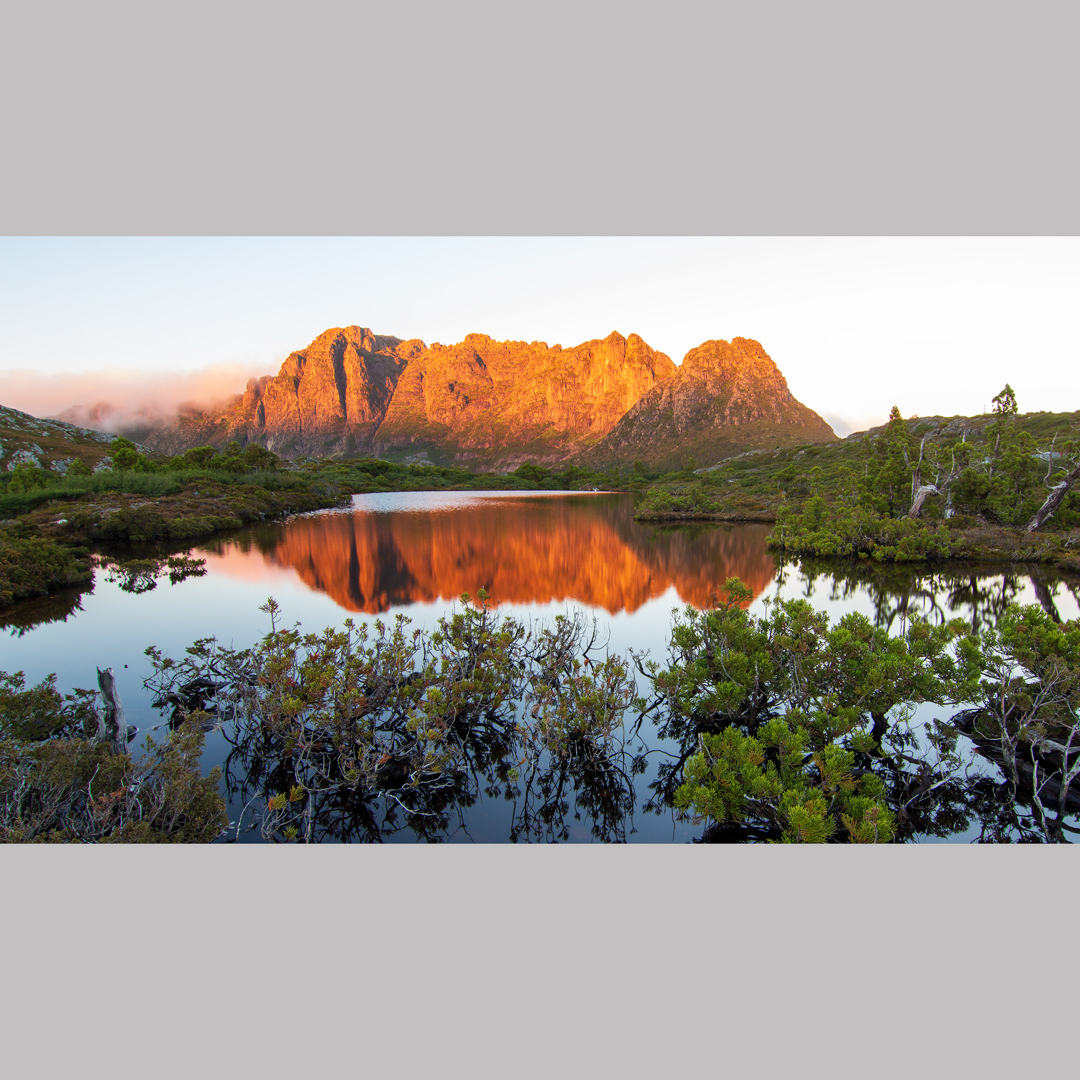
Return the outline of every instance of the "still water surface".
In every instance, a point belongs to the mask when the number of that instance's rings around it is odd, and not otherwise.
[[[176,658],[195,640],[210,637],[237,648],[255,643],[270,627],[259,608],[270,595],[280,603],[286,623],[299,622],[305,631],[404,614],[417,626],[430,630],[461,594],[484,588],[501,610],[533,623],[579,608],[598,620],[612,653],[646,649],[660,661],[666,653],[672,611],[686,604],[708,606],[727,577],[738,576],[753,590],[756,613],[773,597],[805,597],[835,619],[854,609],[895,633],[912,611],[940,620],[960,616],[977,627],[992,622],[1007,602],[1040,603],[1062,620],[1078,617],[1080,586],[1033,568],[951,567],[945,573],[919,574],[900,568],[779,565],[765,547],[768,525],[659,527],[634,523],[632,496],[611,494],[438,492],[356,495],[350,509],[297,516],[284,523],[250,528],[191,550],[206,561],[207,575],[135,595],[99,573],[92,592],[10,610],[0,643],[0,671],[24,670],[30,684],[55,671],[61,688],[95,685],[96,667],[114,667],[128,719],[144,732],[162,723],[141,683],[152,672],[143,650],[152,643]],[[478,783],[427,840],[506,842],[515,830],[521,838],[685,842],[701,838],[702,828],[675,821],[670,810],[647,811],[657,764],[668,750],[646,724],[639,734],[652,764],[627,793],[626,813],[616,825],[591,811],[588,791],[563,791],[567,812],[542,815]],[[415,841],[417,833],[392,809],[370,839]],[[224,762],[229,746],[218,734],[207,739],[206,769]],[[961,842],[979,835],[979,821],[967,821],[945,838]],[[230,791],[230,816],[236,821],[243,805],[236,791]],[[948,714],[928,705],[919,710],[916,721]],[[240,841],[258,840],[258,831],[240,830]],[[998,776],[993,765],[981,763],[988,777]]]

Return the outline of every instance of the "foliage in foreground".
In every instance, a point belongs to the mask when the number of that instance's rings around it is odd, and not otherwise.
[[[773,601],[761,616],[745,610],[750,591],[730,578],[726,600],[705,611],[688,606],[674,621],[666,661],[607,655],[582,615],[531,627],[467,598],[430,633],[410,628],[406,618],[306,634],[281,626],[278,605],[268,600],[271,631],[251,649],[227,649],[212,639],[197,640],[179,660],[149,648],[157,706],[172,711],[173,737],[138,765],[85,739],[86,692],[62,702],[52,682],[23,692],[20,676],[6,676],[3,716],[5,827],[8,839],[207,838],[221,825],[208,778],[198,781],[200,731],[217,724],[231,748],[222,777],[241,810],[232,830],[255,827],[271,840],[380,839],[405,824],[419,836],[436,841],[481,794],[513,803],[511,839],[566,839],[571,804],[600,840],[625,839],[638,799],[633,777],[646,771],[650,755],[662,755],[644,810],[675,813],[703,824],[709,840],[805,842],[900,842],[922,834],[947,836],[980,820],[987,839],[1063,840],[1080,807],[1080,626],[1060,623],[1038,607],[1009,607],[993,629],[907,618],[893,635],[854,612],[834,622],[802,600]],[[1005,787],[970,769],[956,747],[961,732],[1002,767]],[[952,719],[912,727],[913,711],[924,702],[953,710]],[[666,743],[647,750],[639,732],[648,720]]]
[[[148,738],[138,761],[95,736],[94,693],[82,689],[61,697],[53,675],[27,690],[22,672],[0,674],[0,840],[7,842],[207,842],[217,837],[227,822],[224,801],[219,793],[220,769],[201,777],[200,764],[204,735],[196,724],[172,732],[161,745]]]
[[[920,702],[952,707],[981,700],[983,707],[960,714],[966,722],[973,716],[984,732],[982,741],[1006,759],[1005,772],[1015,796],[1033,801],[1040,839],[1060,839],[1070,827],[1065,819],[1080,807],[1068,789],[1080,770],[1080,627],[1058,625],[1039,607],[1010,608],[998,629],[976,634],[960,619],[939,626],[914,618],[894,637],[852,612],[834,624],[802,600],[780,601],[761,618],[739,607],[749,594],[732,579],[727,602],[707,612],[688,607],[674,625],[667,667],[646,666],[658,694],[654,701],[663,734],[678,740],[682,754],[655,786],[680,809],[696,814],[724,837],[814,841],[837,839],[871,843],[921,833],[948,833],[955,826],[953,807],[931,795],[952,787],[960,797],[957,731],[972,729],[934,721],[918,737],[907,722]],[[1054,818],[1041,803],[1054,795]]]
[[[408,619],[357,625],[310,634],[276,626],[280,610],[272,599],[263,609],[271,616],[271,631],[255,647],[234,651],[209,638],[195,643],[181,661],[147,650],[156,673],[148,683],[181,726],[209,712],[215,715],[232,747],[225,778],[246,809],[257,804],[261,831],[266,838],[315,840],[327,835],[360,839],[381,839],[372,804],[381,799],[403,810],[419,833],[436,839],[450,808],[475,798],[480,775],[520,802],[513,836],[555,839],[562,835],[557,809],[564,786],[587,786],[596,835],[616,836],[633,804],[632,784],[615,759],[621,747],[623,714],[634,688],[626,664],[617,657],[598,657],[598,640],[582,618],[557,617],[552,626],[535,629],[491,611],[481,590],[478,603],[463,595],[460,609],[441,619],[432,635],[408,629]]]
[[[828,616],[801,600],[779,601],[762,617],[751,616],[739,605],[750,597],[744,587],[732,579],[727,601],[706,612],[688,606],[673,627],[668,665],[649,664],[662,731],[682,746],[682,758],[659,781],[678,808],[718,825],[747,826],[752,837],[818,842],[834,838],[883,843],[896,834],[896,771],[885,736],[909,717],[915,703],[965,700],[975,689],[972,670],[957,660],[952,644],[969,630],[960,620],[941,627],[914,621],[901,636],[892,637],[855,612],[830,627]]]

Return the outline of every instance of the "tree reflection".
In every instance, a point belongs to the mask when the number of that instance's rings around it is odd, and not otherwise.
[[[897,563],[877,564],[867,561],[830,560],[805,558],[783,563],[777,577],[778,586],[787,581],[791,567],[797,567],[804,582],[803,595],[810,599],[821,585],[830,583],[827,595],[834,603],[868,597],[872,608],[874,625],[892,631],[914,613],[942,625],[959,614],[970,623],[973,634],[994,626],[1009,605],[1015,603],[1027,579],[1031,584],[1037,599],[1050,616],[1060,622],[1052,596],[1061,583],[1080,600],[1077,582],[1070,582],[1048,567],[1037,565],[1021,568],[1015,564],[975,563],[951,563],[938,567]]]
[[[570,820],[587,823],[592,838],[605,842],[627,842],[628,829],[632,832],[636,795],[631,769],[631,759],[623,746],[607,750],[594,739],[586,738],[578,741],[564,756],[547,754],[528,766],[520,784],[514,787],[510,839],[514,842],[521,840],[552,842],[570,840],[574,831]]]
[[[40,626],[50,623],[66,621],[69,617],[83,610],[82,601],[83,596],[92,592],[95,584],[91,581],[43,596],[22,600],[8,608],[0,609],[0,630],[8,630],[13,637],[20,637]]]

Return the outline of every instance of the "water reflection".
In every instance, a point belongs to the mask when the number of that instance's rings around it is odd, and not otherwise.
[[[93,591],[93,580],[86,583],[70,587],[46,596],[28,599],[0,609],[0,630],[6,630],[13,636],[20,637],[40,626],[55,622],[64,622],[83,610],[82,599],[85,594]]]
[[[485,588],[495,603],[538,603],[574,601],[612,613],[636,611],[674,586],[683,602],[708,605],[727,576],[739,576],[757,595],[767,588],[774,575],[774,561],[765,547],[768,526],[723,527],[712,525],[663,530],[633,522],[633,497],[614,495],[529,496],[462,498],[462,493],[428,493],[419,510],[415,496],[356,496],[351,512],[310,515],[291,521],[287,529],[264,528],[215,546],[219,553],[232,556],[220,567],[226,574],[251,572],[235,556],[241,552],[294,571],[311,589],[326,593],[344,610],[376,614],[404,605],[450,599]]]
[[[779,560],[775,587],[787,592],[838,605],[861,601],[875,625],[896,632],[905,619],[915,614],[941,625],[959,616],[969,623],[974,633],[994,626],[1009,604],[1037,602],[1056,623],[1074,617],[1080,598],[1080,583],[1039,564],[950,563],[939,566],[920,564],[877,564],[865,562],[806,559],[793,561]]]

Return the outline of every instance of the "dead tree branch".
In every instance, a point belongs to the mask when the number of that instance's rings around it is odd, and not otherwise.
[[[1026,526],[1026,531],[1031,532],[1037,531],[1054,513],[1059,507],[1073,485],[1080,477],[1080,464],[1077,464],[1052,490],[1043,504]]]

